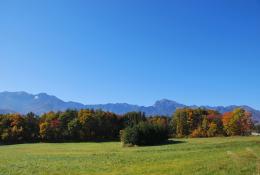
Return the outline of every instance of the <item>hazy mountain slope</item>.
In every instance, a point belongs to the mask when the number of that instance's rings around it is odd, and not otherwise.
[[[24,92],[2,92],[0,95],[0,113],[8,113],[17,112],[25,114],[25,113],[32,112],[39,114],[50,111],[63,111],[69,108],[72,109],[82,109],[86,108],[93,109],[101,109],[106,111],[110,111],[119,114],[123,114],[127,112],[134,111],[140,111],[144,112],[148,115],[165,115],[170,116],[179,108],[190,107],[194,108],[198,108],[199,106],[189,106],[177,103],[177,102],[165,99],[160,100],[155,102],[155,104],[151,106],[143,106],[133,105],[125,103],[115,103],[92,105],[84,105],[80,103],[72,102],[66,102],[54,96],[49,95],[45,93],[41,93],[35,95]],[[228,107],[218,106],[214,107],[208,106],[201,106],[204,108],[217,110],[222,113],[230,111],[238,107],[242,107],[251,112],[252,112],[254,119],[260,121],[260,111],[254,109],[248,106],[237,106],[233,105]]]
[[[5,114],[14,113],[16,112],[11,110],[5,109],[0,109],[0,114]]]
[[[25,92],[2,92],[4,93],[0,93],[0,109],[8,109],[17,112],[23,113],[27,113],[31,111],[37,113],[37,114],[41,114],[45,112],[52,111],[65,110],[68,108],[75,108],[77,109],[84,108],[84,105],[79,103],[69,102],[65,102],[61,100],[54,96],[51,96],[45,93],[36,94],[36,95],[29,94]]]

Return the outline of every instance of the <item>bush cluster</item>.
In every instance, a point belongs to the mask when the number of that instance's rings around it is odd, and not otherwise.
[[[254,126],[254,132],[259,133],[260,133],[260,124],[258,124]]]
[[[158,124],[153,124],[146,122],[142,122],[136,125],[127,127],[121,134],[121,140],[124,145],[154,145],[159,144],[167,140],[168,138],[168,129]]]

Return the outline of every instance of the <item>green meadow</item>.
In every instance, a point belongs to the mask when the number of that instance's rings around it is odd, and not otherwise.
[[[121,142],[81,143],[44,143],[28,144],[6,145],[0,146],[0,174],[3,175],[106,175],[140,175],[144,174],[151,175],[180,175],[184,174],[191,175],[203,175],[207,174],[214,175],[223,175],[227,174],[232,175],[260,175],[260,137],[217,137],[215,138],[174,139],[168,144],[158,146],[136,147],[122,147]]]

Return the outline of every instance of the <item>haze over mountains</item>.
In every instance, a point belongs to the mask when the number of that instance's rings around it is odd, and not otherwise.
[[[35,95],[24,92],[4,92],[0,93],[0,113],[11,113],[18,112],[24,114],[29,112],[33,112],[39,115],[51,111],[63,111],[69,108],[72,109],[83,109],[87,108],[94,109],[101,109],[106,111],[110,111],[119,114],[123,114],[132,111],[140,111],[144,112],[148,115],[165,115],[170,116],[176,109],[181,108],[187,107],[196,108],[200,107],[217,110],[222,113],[234,110],[234,108],[241,107],[248,111],[252,112],[254,120],[260,121],[260,111],[252,108],[248,106],[238,106],[234,105],[223,107],[225,106],[218,106],[214,107],[208,106],[189,106],[175,102],[175,101],[164,99],[156,101],[153,106],[143,106],[133,105],[125,103],[114,103],[91,105],[85,105],[81,103],[73,102],[66,102],[54,96],[43,93],[35,94]]]

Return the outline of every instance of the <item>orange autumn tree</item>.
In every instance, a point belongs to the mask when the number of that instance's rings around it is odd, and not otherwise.
[[[233,115],[233,113],[231,112],[227,112],[223,114],[222,118],[222,122],[224,127],[224,132],[225,130],[226,135],[231,135],[230,129],[228,128],[230,128],[230,124],[229,123]]]
[[[208,123],[207,136],[210,137],[215,137],[213,136],[223,135],[223,128],[222,115],[219,113],[215,111],[212,111],[207,117],[208,121],[209,125]]]
[[[253,128],[254,124],[253,126],[252,115],[250,112],[245,111],[244,116],[243,118],[242,116],[241,123],[241,134],[243,135],[247,135],[251,134],[251,132]]]
[[[230,136],[239,135],[249,135],[251,132],[253,126],[252,121],[252,117],[251,113],[248,112],[241,108],[238,108],[231,112],[224,113],[222,117],[222,121],[224,126],[224,128],[226,135]]]
[[[167,128],[169,124],[170,120],[167,116],[153,116],[155,117],[150,117],[148,118],[148,122],[152,124],[157,124],[164,127],[165,128]]]

